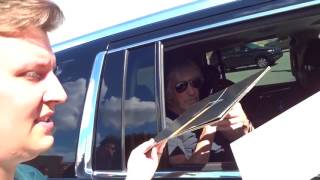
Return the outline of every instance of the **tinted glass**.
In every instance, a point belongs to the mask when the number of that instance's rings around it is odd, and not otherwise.
[[[124,108],[125,132],[125,144],[126,158],[127,158],[132,149],[141,143],[156,135],[157,129],[157,111],[155,100],[155,66],[154,68],[155,60],[155,45],[151,45],[147,46],[129,50],[128,53],[128,58],[126,80],[126,91]]]
[[[226,78],[236,83],[254,73],[267,66],[271,66],[271,70],[259,81],[254,90],[251,91],[250,95],[243,99],[243,106],[247,111],[247,115],[255,124],[255,126],[259,126],[273,117],[281,113],[285,110],[297,103],[291,96],[294,92],[296,84],[297,84],[296,79],[293,75],[290,63],[290,53],[289,38],[283,38],[281,41],[277,38],[272,38],[268,39],[264,39],[260,41],[253,41],[245,45],[251,49],[239,55],[232,59],[228,57],[225,60],[225,68],[227,69]],[[259,102],[257,105],[252,105],[254,101]],[[235,64],[235,60],[242,63]]]
[[[121,169],[121,148],[121,129],[122,125],[121,120],[121,108],[122,86],[124,59],[124,53],[120,52],[107,55],[106,63],[104,69],[102,78],[98,112],[97,116],[96,127],[95,155],[95,159],[94,164],[96,170],[117,170]]]
[[[56,128],[54,135],[55,139],[54,146],[46,153],[27,163],[37,167],[41,172],[49,177],[74,177],[74,169],[75,155],[77,147],[77,143],[81,119],[87,87],[91,71],[93,61],[95,57],[94,52],[90,53],[84,53],[83,47],[79,48],[73,48],[56,53],[57,61],[57,67],[55,72],[62,84],[68,96],[68,98],[65,104],[57,106],[55,110],[54,120]]]

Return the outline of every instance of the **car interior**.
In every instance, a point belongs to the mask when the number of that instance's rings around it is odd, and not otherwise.
[[[224,68],[223,58],[221,54],[221,49],[236,47],[252,43],[260,46],[281,48],[283,54],[274,64],[270,64],[271,70],[241,101],[244,110],[255,127],[258,127],[311,95],[319,90],[320,61],[318,60],[320,43],[320,23],[319,8],[312,11],[294,12],[271,17],[260,18],[211,30],[200,32],[169,40],[163,42],[164,48],[164,64],[173,54],[182,52],[186,55],[195,58],[201,67],[205,77],[205,85],[201,90],[202,98],[207,96],[243,79],[262,68],[254,65],[249,66],[245,65],[232,69]],[[200,170],[204,171],[209,170],[225,170],[236,169],[236,163],[223,161],[221,162],[212,162],[202,165],[197,165],[173,166],[167,163],[168,154],[163,156],[159,167],[177,170],[192,170],[196,171]],[[218,59],[218,61],[212,61],[212,59]]]

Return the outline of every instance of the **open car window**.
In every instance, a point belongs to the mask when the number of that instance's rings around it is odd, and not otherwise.
[[[320,82],[314,79],[319,73],[319,62],[314,62],[317,54],[315,46],[319,41],[318,36],[320,31],[320,27],[315,22],[319,21],[320,16],[316,14],[311,14],[301,11],[281,16],[268,17],[262,20],[251,22],[246,22],[239,25],[229,26],[203,32],[195,33],[174,39],[164,41],[164,64],[168,61],[177,58],[188,57],[194,60],[201,69],[205,82],[203,89],[199,89],[202,99],[211,93],[217,92],[220,89],[229,85],[240,81],[267,66],[271,66],[271,70],[246,96],[241,102],[243,108],[247,116],[256,128],[305,99],[317,91]],[[223,171],[236,170],[237,166],[228,145],[223,143],[213,144],[210,153],[210,157],[208,163],[202,164],[170,164],[170,148],[167,149],[169,162],[168,168],[172,170],[187,170],[202,171],[219,170]],[[166,114],[168,117],[168,99],[166,99]],[[225,152],[225,155],[218,157],[216,152]],[[164,73],[164,78],[167,82],[167,73]],[[195,132],[197,138],[199,138],[199,132]],[[220,142],[220,135],[215,137]],[[163,93],[167,93],[165,88]],[[183,56],[176,55],[183,54]]]

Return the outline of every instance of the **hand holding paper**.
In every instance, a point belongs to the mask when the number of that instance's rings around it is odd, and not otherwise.
[[[135,179],[139,179],[144,180],[151,179],[157,168],[166,143],[166,140],[161,143],[160,143],[155,146],[153,146],[155,142],[154,139],[150,139],[150,140],[143,143],[134,149],[131,153],[129,157],[127,169],[128,169],[127,180]],[[150,150],[146,152],[147,149],[151,149]]]
[[[236,103],[222,121],[217,122],[216,125],[218,127],[218,131],[221,131],[230,141],[234,141],[236,139],[249,132],[254,128],[251,124],[242,108],[241,104],[240,103]]]

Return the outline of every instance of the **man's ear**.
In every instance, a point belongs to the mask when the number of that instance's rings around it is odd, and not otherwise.
[[[170,93],[166,93],[165,98],[167,105],[171,100],[172,102],[172,96],[171,98]]]

